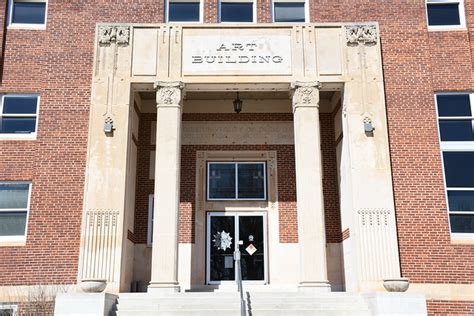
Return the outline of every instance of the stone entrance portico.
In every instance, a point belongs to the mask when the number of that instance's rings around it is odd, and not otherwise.
[[[309,24],[302,26],[253,25],[245,28],[228,25],[171,26],[165,25],[98,25],[92,99],[86,184],[78,282],[87,278],[107,279],[107,292],[129,291],[133,276],[133,244],[129,237],[133,233],[138,119],[133,107],[139,106],[139,93],[156,91],[156,116],[155,193],[150,291],[178,291],[204,285],[204,230],[201,214],[212,209],[197,188],[195,208],[196,241],[185,248],[179,242],[180,164],[182,140],[182,115],[185,93],[247,91],[256,93],[285,92],[292,107],[296,175],[298,227],[298,244],[293,248],[278,242],[269,227],[269,268],[268,285],[292,285],[302,290],[329,291],[322,179],[322,166],[319,118],[321,92],[334,91],[340,96],[341,109],[335,121],[339,134],[343,135],[338,160],[342,229],[348,237],[343,242],[345,288],[349,291],[368,291],[380,289],[384,278],[399,278],[400,274],[388,142],[380,48],[376,25]],[[272,260],[273,254],[289,251],[284,261],[298,270],[295,277],[278,284],[278,274],[290,273]],[[269,190],[269,200],[260,206],[269,213],[269,226],[273,226],[272,214],[278,213],[278,193],[272,201]],[[371,135],[364,132],[364,122],[370,122],[376,129]],[[113,123],[113,133],[104,133],[105,120]],[[242,209],[251,208],[250,204],[238,204]],[[192,257],[198,263],[189,263]]]

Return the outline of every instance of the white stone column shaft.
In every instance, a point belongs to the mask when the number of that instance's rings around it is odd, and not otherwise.
[[[296,179],[298,226],[298,239],[300,247],[300,290],[330,291],[329,283],[327,277],[326,247],[322,177],[322,166],[320,132],[319,115],[319,82],[295,82],[293,86],[293,102],[295,145]]]
[[[181,121],[181,109],[183,89],[184,85],[180,82],[158,82],[154,85],[157,89],[157,112],[155,176],[154,203],[153,238],[151,280],[148,291],[179,291],[178,274],[178,223],[180,188]]]

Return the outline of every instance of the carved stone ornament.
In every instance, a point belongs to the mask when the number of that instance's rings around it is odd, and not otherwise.
[[[230,237],[230,233],[228,233],[223,230],[222,232],[218,232],[212,236],[215,238],[212,241],[214,242],[214,246],[219,250],[221,250],[225,251],[226,249],[231,247],[232,243],[232,237]]]
[[[319,103],[319,96],[320,82],[297,82],[292,84],[293,92],[292,98],[293,108],[297,105],[312,105],[319,106],[318,101]]]
[[[100,26],[98,32],[99,44],[107,45],[111,43],[113,34],[113,27],[109,26]]]
[[[367,45],[376,45],[378,36],[377,29],[376,25],[346,25],[346,34],[347,44],[350,46],[355,46],[359,45],[359,43]]]
[[[123,45],[127,45],[129,44],[130,32],[130,27],[128,26],[120,26],[116,27],[116,40],[117,44]]]
[[[183,96],[183,92],[184,84],[181,82],[156,82],[155,87],[157,90],[156,99],[157,105],[172,105],[170,104],[178,105],[180,104]]]
[[[98,39],[100,45],[110,45],[113,41],[122,46],[126,46],[129,44],[130,32],[130,26],[99,26],[98,33]]]

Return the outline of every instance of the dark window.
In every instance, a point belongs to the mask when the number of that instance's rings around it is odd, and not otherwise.
[[[265,177],[264,164],[238,164],[238,195],[239,199],[265,199]]]
[[[221,2],[220,4],[221,8],[220,21],[223,22],[253,22],[253,2]]]
[[[471,111],[469,94],[449,94],[445,95],[436,95],[438,110],[438,114],[440,117],[461,116],[470,116],[472,115]]]
[[[441,141],[474,141],[474,121],[472,116],[472,112],[469,94],[449,94],[445,95],[436,95],[439,121],[439,128]]]
[[[215,200],[223,199],[262,200],[266,199],[266,178],[265,163],[235,163],[208,163],[208,199]]]
[[[36,127],[38,99],[38,96],[26,96],[4,95],[2,98],[2,102],[0,105],[0,134],[30,134],[36,132]]]
[[[289,3],[281,2],[274,2],[274,22],[305,22],[305,12],[304,3],[288,2]]]
[[[0,236],[20,236],[25,234],[27,212],[0,212]]]
[[[30,184],[26,183],[0,183],[0,236],[20,236],[25,234],[28,207]]]
[[[448,191],[448,197],[449,207],[450,211],[455,212],[474,212],[474,191]]]
[[[447,201],[450,221],[451,233],[474,233],[474,131],[473,108],[470,101],[472,95],[467,94],[442,94],[436,95],[436,99],[441,146],[447,195]]]
[[[445,173],[446,180],[446,184],[448,188],[459,187],[464,188],[468,187],[470,188],[474,188],[474,152],[449,152],[445,151],[443,153]]]
[[[460,25],[459,3],[427,3],[428,21],[428,26],[445,26]]]
[[[168,22],[200,22],[200,2],[169,2],[168,15]]]
[[[451,231],[454,233],[474,233],[474,216],[472,215],[455,214],[451,214],[450,217]]]
[[[236,164],[221,164],[215,163],[209,165],[208,181],[209,199],[236,199],[236,192],[235,187],[236,183],[235,172]]]
[[[474,141],[474,131],[473,120],[440,120],[439,122],[441,141]]]
[[[45,22],[46,6],[46,2],[31,2],[13,1],[12,14],[11,19],[11,23],[22,24],[44,24]]]
[[[0,316],[13,316],[17,315],[16,311],[16,307],[15,309],[10,307],[0,306]]]

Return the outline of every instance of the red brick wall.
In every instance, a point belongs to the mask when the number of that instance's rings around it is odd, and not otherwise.
[[[6,36],[7,10],[7,1],[2,1],[0,4],[0,85],[2,81],[2,76],[3,60],[5,45]]]
[[[127,0],[113,1],[49,1],[47,30],[7,30],[2,78],[0,93],[39,93],[41,98],[38,133],[38,139],[34,141],[0,141],[0,180],[31,180],[33,190],[29,217],[27,243],[25,247],[0,247],[0,285],[71,283],[76,282],[78,259],[83,196],[92,71],[95,22],[134,22],[153,23],[162,22],[163,12],[163,3],[152,0],[133,2]],[[0,1],[0,11],[2,12],[6,1]],[[1,26],[4,18],[3,12],[0,21]]]
[[[428,300],[427,302],[428,315],[436,315],[451,316],[470,315],[474,315],[474,302],[464,301]]]
[[[311,22],[338,22],[379,21],[380,27],[384,75],[394,189],[402,274],[413,282],[432,283],[474,283],[474,270],[471,265],[474,260],[474,246],[466,245],[452,245],[450,239],[434,101],[434,91],[473,91],[472,53],[474,47],[470,39],[473,33],[474,11],[474,1],[465,1],[468,31],[440,32],[427,32],[424,1],[399,0],[387,2],[363,0],[354,0],[348,5],[346,1],[314,0],[311,3]]]
[[[334,124],[334,119],[333,114],[329,113],[320,113],[321,137],[321,145],[323,169],[323,187],[326,234],[326,243],[337,243],[342,242],[341,222],[340,215],[338,184],[337,169],[336,150]]]
[[[196,161],[196,151],[237,150],[277,150],[277,158],[280,241],[284,243],[294,243],[298,241],[297,230],[296,199],[294,145],[209,145],[182,146],[181,171],[180,224],[179,239],[181,243],[194,243],[194,225]],[[336,163],[332,114],[321,114],[322,140],[324,179],[325,208],[326,212],[326,233],[328,242],[340,242],[341,238],[339,208],[337,186]],[[135,225],[135,234],[139,243],[146,243],[147,229],[147,221],[148,195],[153,192],[153,180],[149,180],[149,151],[156,148],[150,145],[151,122],[156,120],[155,114],[141,114],[138,154],[138,162]],[[192,113],[194,114],[183,114],[183,121],[239,121],[244,120],[265,121],[292,120],[292,113],[267,113],[219,114],[212,113],[202,114]]]

